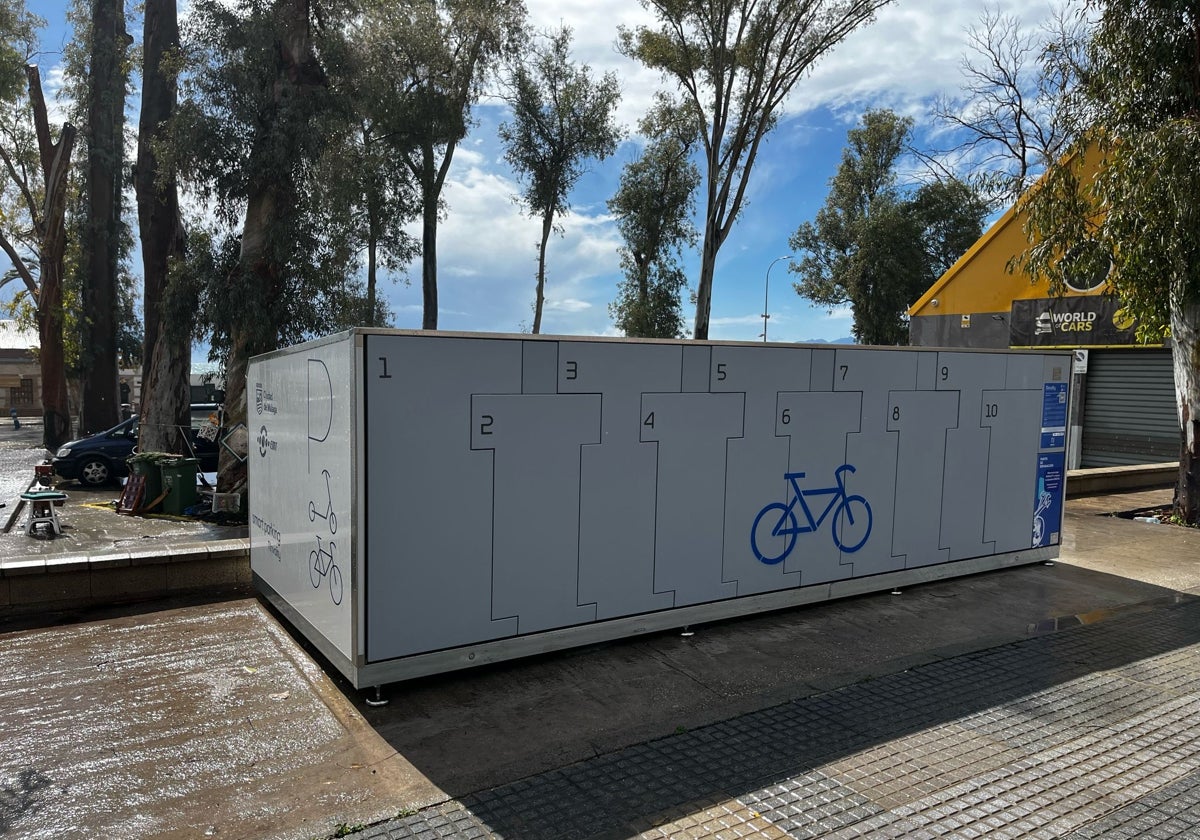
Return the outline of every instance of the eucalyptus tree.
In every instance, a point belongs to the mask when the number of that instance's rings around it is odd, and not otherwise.
[[[39,337],[39,362],[43,416],[43,444],[53,452],[71,435],[65,369],[63,285],[66,244],[65,218],[76,129],[69,121],[56,132],[52,130],[38,66],[28,63],[36,48],[36,30],[45,23],[27,11],[19,0],[0,0],[0,158],[5,166],[0,188],[0,246],[12,266],[0,280],[0,286],[16,280],[24,286],[13,301],[36,321]]]
[[[83,227],[86,236],[80,247],[82,288],[80,312],[83,339],[80,343],[80,363],[83,375],[82,428],[90,433],[113,427],[118,421],[118,342],[119,276],[125,230],[122,218],[124,155],[123,133],[127,68],[126,51],[131,41],[125,29],[123,0],[90,0],[90,54],[87,68],[86,129],[87,163]]]
[[[362,52],[366,69],[358,78],[360,113],[372,126],[378,140],[393,147],[416,181],[420,193],[423,312],[423,329],[438,328],[437,231],[443,189],[457,146],[470,129],[472,107],[499,66],[516,55],[524,42],[526,9],[522,0],[422,0],[418,2],[367,4],[355,25],[355,43]]]
[[[694,131],[661,98],[656,109],[640,124],[642,134],[652,138],[639,155],[624,167],[617,192],[607,205],[625,242],[619,252],[624,277],[610,311],[618,328],[630,337],[677,338],[686,335],[681,296],[688,282],[679,261],[681,248],[695,245],[698,236],[692,220],[695,204],[695,192],[700,180],[699,170],[690,159]]]
[[[166,141],[166,127],[174,114],[179,94],[175,71],[181,47],[176,0],[146,0],[143,21],[141,102],[136,163],[134,177],[142,257],[144,340],[142,358],[143,379],[139,446],[146,451],[183,452],[182,429],[190,427],[190,401],[189,380],[192,332],[195,324],[194,296],[176,290],[174,311],[163,309],[172,306],[167,294],[169,271],[184,259],[185,234],[180,211],[177,178],[165,155],[160,155],[158,147]]]
[[[694,332],[695,339],[708,339],[716,257],[744,204],[748,182],[762,142],[774,127],[789,93],[812,66],[857,28],[871,20],[875,11],[890,0],[641,0],[658,20],[658,28],[621,29],[618,45],[622,52],[661,72],[678,85],[682,104],[693,113],[703,151],[703,235]]]
[[[319,9],[305,0],[197,0],[183,38],[191,65],[182,80],[181,100],[170,140],[183,178],[208,202],[228,233],[211,239],[221,258],[210,263],[224,270],[199,275],[206,281],[199,291],[214,350],[225,359],[227,405],[231,424],[245,420],[246,367],[249,357],[326,330],[331,324],[329,298],[339,293],[355,254],[341,227],[313,202],[312,175],[330,136],[344,125],[346,114],[332,91],[317,42],[342,33],[331,9]],[[245,489],[245,464],[223,450],[218,487],[224,492],[239,492]],[[236,242],[236,263],[228,264],[230,243]]]
[[[614,117],[621,93],[615,74],[609,73],[595,80],[588,65],[575,65],[570,58],[571,29],[565,26],[546,34],[544,40],[533,47],[527,60],[513,68],[510,79],[512,119],[500,125],[499,134],[505,148],[505,157],[525,182],[522,200],[529,213],[541,219],[542,227],[538,248],[536,293],[532,333],[540,333],[545,296],[546,250],[556,218],[570,211],[569,195],[584,171],[587,160],[608,158],[615,151],[622,135]]]
[[[1170,336],[1181,442],[1175,510],[1182,522],[1200,523],[1200,170],[1195,163],[1200,159],[1200,10],[1194,4],[1133,0],[1093,0],[1088,7],[1098,15],[1078,69],[1080,81],[1063,103],[1073,134],[1080,138],[1073,156],[1051,167],[1042,182],[1018,204],[1033,244],[1019,264],[1032,276],[1048,276],[1052,291],[1063,289],[1068,272],[1105,273],[1124,310],[1138,319],[1139,338],[1156,344]]]
[[[379,124],[360,110],[341,128],[332,131],[325,151],[315,165],[312,182],[313,202],[342,228],[346,246],[362,256],[362,260],[350,258],[356,270],[363,261],[364,283],[353,282],[344,290],[349,300],[333,303],[344,313],[333,320],[352,319],[345,325],[386,326],[390,323],[390,311],[377,292],[381,270],[396,275],[420,254],[420,243],[404,229],[404,225],[421,216],[419,191],[402,154],[381,134]]]
[[[804,222],[788,241],[791,249],[804,255],[788,269],[800,276],[794,286],[800,295],[820,305],[831,307],[850,305],[853,312],[853,334],[861,343],[887,345],[908,344],[905,310],[980,236],[988,205],[962,182],[936,182],[913,189],[900,184],[896,167],[907,147],[913,121],[888,110],[872,110],[863,115],[861,125],[850,130],[840,166],[830,183],[830,191],[814,222]]]

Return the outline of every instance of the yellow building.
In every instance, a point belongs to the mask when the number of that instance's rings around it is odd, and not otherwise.
[[[1045,277],[1034,281],[1018,270],[1008,270],[1013,259],[1028,247],[1022,218],[1012,207],[909,309],[911,344],[921,346],[988,348],[1067,348],[1076,350],[1074,437],[1069,459],[1072,468],[1175,461],[1180,453],[1170,349],[1162,346],[1149,347],[1136,344],[1136,322],[1125,316],[1108,288],[1106,275],[1068,277],[1069,288],[1060,296],[1051,296]]]

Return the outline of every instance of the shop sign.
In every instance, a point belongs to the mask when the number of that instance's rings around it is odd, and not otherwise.
[[[1093,345],[1116,345],[1136,343],[1135,329],[1137,321],[1120,309],[1118,299],[1107,294],[1013,301],[1010,316],[1010,347],[1075,347]]]

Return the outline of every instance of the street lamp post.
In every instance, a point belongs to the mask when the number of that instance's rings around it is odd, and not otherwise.
[[[762,316],[764,324],[764,329],[762,335],[763,343],[767,342],[767,323],[769,319],[769,310],[768,306],[769,290],[769,280],[771,269],[778,262],[782,260],[791,260],[793,255],[784,255],[773,260],[767,269],[764,287],[764,311]]]

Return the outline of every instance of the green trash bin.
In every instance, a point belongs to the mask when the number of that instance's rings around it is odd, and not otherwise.
[[[177,458],[160,462],[159,467],[161,471],[163,490],[168,491],[163,503],[163,513],[181,515],[197,502],[196,479],[198,460],[193,458]]]
[[[161,495],[163,489],[162,484],[162,477],[159,462],[154,459],[139,459],[135,457],[130,459],[128,463],[133,474],[144,477],[144,487],[140,504],[144,508],[149,505]]]

